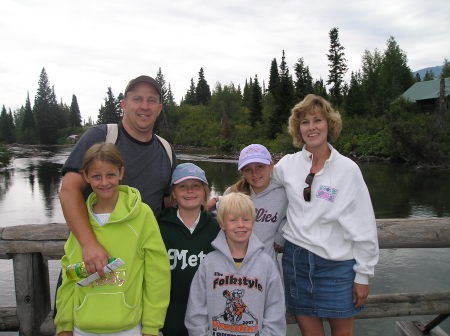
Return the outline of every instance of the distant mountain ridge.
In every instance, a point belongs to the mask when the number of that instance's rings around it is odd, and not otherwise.
[[[433,72],[435,78],[439,78],[442,72],[443,65],[439,66],[437,66],[424,68],[417,71],[413,72],[413,76],[414,76],[418,73],[420,76],[420,77],[422,81],[424,77],[426,72],[430,70]]]

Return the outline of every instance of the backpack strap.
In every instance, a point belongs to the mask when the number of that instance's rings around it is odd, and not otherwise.
[[[118,125],[116,124],[107,124],[107,132],[105,142],[107,143],[111,143],[115,144],[117,140],[118,136]]]
[[[107,132],[105,142],[108,143],[116,143],[118,136],[118,125],[116,124],[107,124]],[[172,149],[168,141],[161,137],[155,134],[154,134],[159,141],[163,146],[169,158],[171,165],[172,167],[173,165],[173,156]]]
[[[171,146],[168,141],[161,137],[155,134],[154,134],[156,137],[160,142],[163,146],[169,158],[171,165],[172,167],[173,165],[173,157],[172,150]]]

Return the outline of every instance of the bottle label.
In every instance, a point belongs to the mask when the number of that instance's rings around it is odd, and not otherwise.
[[[104,267],[103,270],[105,274],[113,271],[119,267],[125,264],[123,260],[119,258],[113,258],[114,260]],[[100,278],[100,277],[97,272],[96,272],[81,280],[76,283],[79,286],[83,287],[87,286],[92,282]]]

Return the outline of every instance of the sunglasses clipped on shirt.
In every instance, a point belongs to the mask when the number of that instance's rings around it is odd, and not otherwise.
[[[311,188],[315,173],[309,173],[306,178],[304,182],[308,185],[303,189],[303,195],[304,199],[306,202],[310,202],[311,200]]]

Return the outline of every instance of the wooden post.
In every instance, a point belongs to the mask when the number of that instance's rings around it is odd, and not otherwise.
[[[40,253],[29,253],[25,254],[14,254],[13,258],[15,285],[17,314],[19,322],[19,336],[38,336],[39,332],[40,326],[48,314],[51,308],[50,297],[50,291],[48,269],[48,263]]]
[[[19,322],[17,316],[17,312],[16,307],[0,307],[0,331],[17,331],[19,327]]]
[[[398,336],[448,336],[448,334],[439,327],[436,327],[426,334],[421,331],[417,325],[421,324],[425,325],[428,322],[424,321],[397,321],[395,324],[395,335]]]

